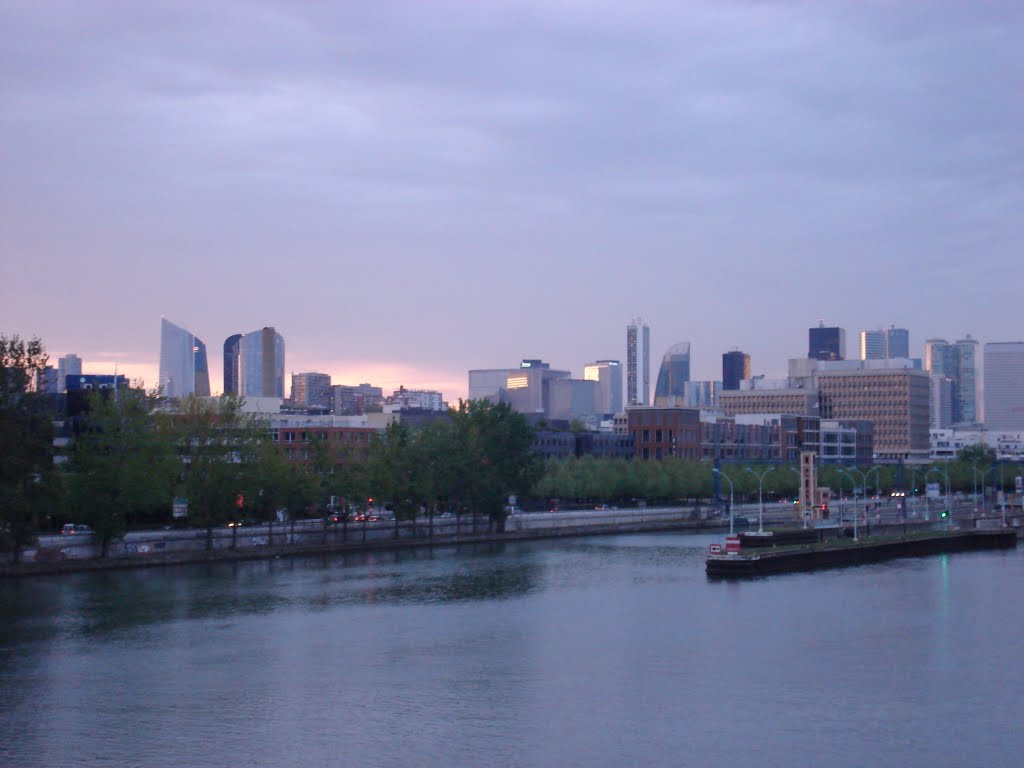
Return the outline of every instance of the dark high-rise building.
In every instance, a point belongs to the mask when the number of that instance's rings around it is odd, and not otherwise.
[[[234,334],[225,340],[223,348],[223,378],[224,382],[223,393],[227,395],[238,395],[240,390],[239,375],[239,346],[242,334]]]
[[[751,379],[751,360],[749,355],[737,350],[733,350],[722,355],[722,389],[732,391],[740,389],[740,380]]]
[[[626,406],[649,405],[650,350],[650,329],[641,318],[634,318],[627,328]]]
[[[674,398],[678,398],[681,404],[686,395],[686,384],[690,379],[690,345],[687,341],[670,347],[663,357],[657,378],[654,402],[655,406],[666,406],[675,405]]]
[[[845,329],[838,327],[827,327],[821,324],[817,327],[809,328],[809,345],[808,358],[819,360],[841,360],[845,359],[846,346],[845,341]]]

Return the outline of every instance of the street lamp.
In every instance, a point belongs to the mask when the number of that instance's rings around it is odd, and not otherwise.
[[[950,489],[950,485],[948,473],[943,469],[937,466],[932,466],[926,474],[926,478],[933,472],[939,473],[945,480],[945,503],[946,507],[945,511],[941,514],[947,518],[947,526],[951,528],[951,510]]]
[[[911,498],[910,502],[911,510],[911,516],[916,518],[916,484],[915,477],[916,467],[912,465],[911,468]],[[906,517],[906,510],[904,507],[904,517]]]
[[[977,467],[977,460],[973,461],[972,460],[973,481],[973,502],[975,515],[977,515],[978,509],[978,490]]]
[[[805,529],[808,528],[808,516],[813,514],[814,501],[812,500],[808,508],[804,508],[802,504],[801,505],[800,513],[803,523],[802,527]],[[788,465],[784,468],[796,474],[798,481],[797,497],[799,499],[802,488],[802,476],[800,470],[796,467]]]
[[[762,473],[758,473],[750,467],[745,467],[746,470],[758,478],[759,484],[759,508],[758,512],[759,526],[759,533],[763,533],[763,513],[764,509],[763,504],[763,480],[766,475],[774,470],[774,467],[770,467]]]
[[[876,506],[880,499],[880,467],[874,466],[863,473],[865,486],[864,491],[865,498],[867,498],[867,479],[874,471],[876,474]]]
[[[850,480],[853,487],[854,507],[853,515],[854,527],[854,541],[859,541],[858,532],[857,487],[855,478],[851,475],[843,467],[837,467],[837,471],[842,474],[847,476]],[[863,482],[864,475],[858,470],[850,467],[849,471],[858,473],[861,477]]]
[[[838,498],[837,500],[839,512],[839,518],[838,523],[841,528],[844,521],[844,516],[845,504],[842,496],[841,483],[842,482],[841,477],[836,477]],[[841,471],[841,467],[836,467],[837,471]],[[852,478],[851,483],[852,485]]]
[[[724,472],[717,468],[712,468],[712,472],[717,474],[724,478],[729,484],[730,488],[729,511],[729,522],[730,526],[729,531],[730,536],[734,535],[734,489],[732,480]]]
[[[1003,465],[1000,461],[999,465],[999,495],[1002,519],[1002,527],[1006,528],[1006,494],[1003,482]]]
[[[981,473],[981,482],[980,484],[982,500],[983,504],[984,504],[986,494],[985,491],[985,481],[987,476],[996,468],[995,465],[991,465]],[[976,514],[978,510],[977,505],[977,501],[976,499],[975,508]]]

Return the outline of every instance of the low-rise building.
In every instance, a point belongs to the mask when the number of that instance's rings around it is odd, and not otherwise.
[[[700,413],[699,409],[679,408],[633,407],[627,409],[628,430],[634,446],[634,457],[643,460],[661,460],[672,457],[693,460],[702,459]]]
[[[934,461],[954,460],[963,449],[981,445],[991,448],[996,454],[997,460],[1013,462],[1024,461],[1024,431],[969,430],[947,429],[931,429],[930,434],[930,459]]]

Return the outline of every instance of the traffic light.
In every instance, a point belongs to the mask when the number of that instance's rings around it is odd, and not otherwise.
[[[949,515],[949,511],[945,509],[941,511],[940,516],[942,518],[947,518]]]

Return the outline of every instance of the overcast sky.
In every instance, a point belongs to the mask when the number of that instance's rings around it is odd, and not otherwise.
[[[213,390],[221,389],[220,349],[226,336],[273,324],[286,339],[286,371],[325,370],[338,382],[440,388],[449,399],[465,395],[467,369],[515,366],[522,357],[540,357],[579,376],[586,361],[625,357],[625,325],[638,314],[651,324],[653,368],[675,342],[692,342],[694,378],[721,378],[721,353],[737,347],[751,354],[754,373],[784,376],[787,358],[807,355],[807,328],[821,320],[846,327],[851,354],[859,330],[891,324],[909,328],[915,355],[927,337],[971,334],[983,341],[1022,340],[1024,200],[1024,6],[1017,2],[621,2],[546,0],[535,2],[244,2],[0,0],[0,333],[41,336],[52,356],[75,351],[92,371],[119,369],[156,384],[161,314],[191,329],[209,346]]]

